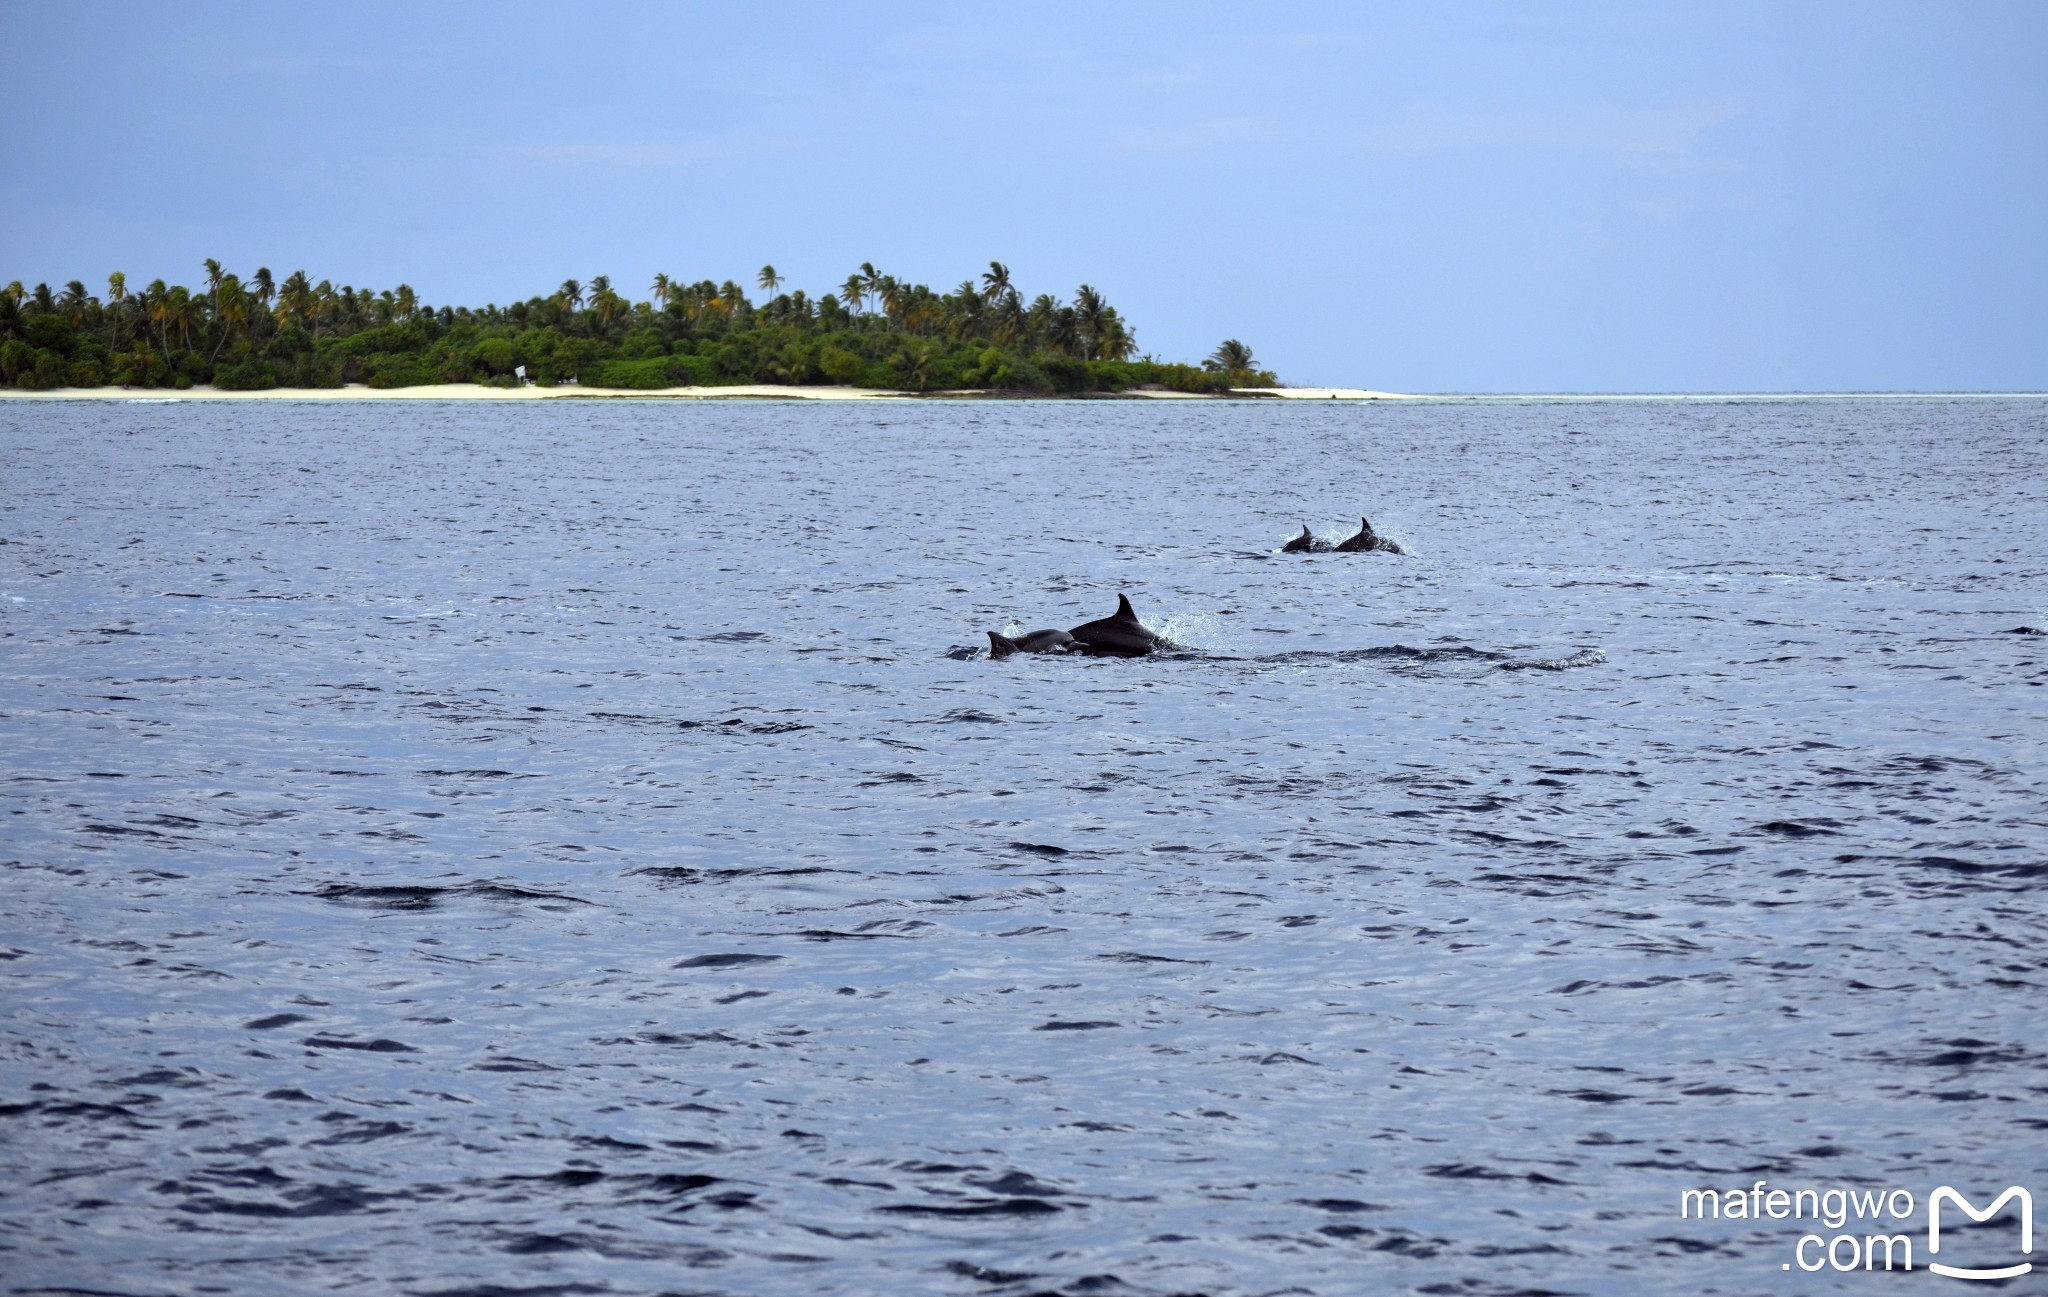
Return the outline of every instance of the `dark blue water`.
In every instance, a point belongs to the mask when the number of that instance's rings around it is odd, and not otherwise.
[[[1875,1275],[1784,1272],[1810,1222],[1679,1219],[1686,1187],[2048,1190],[2048,640],[2012,631],[2048,625],[2048,403],[1981,401],[1368,405],[555,403],[536,405],[0,404],[0,736],[5,746],[0,972],[0,1269],[9,1290],[129,1293],[1633,1293],[1873,1291]],[[1068,626],[1109,613],[1120,591],[1181,648],[1143,661],[948,656],[993,629]],[[1302,522],[1341,539],[1363,512],[1410,555],[1278,555]],[[1955,1234],[1941,1259],[2012,1250],[2010,1232]]]

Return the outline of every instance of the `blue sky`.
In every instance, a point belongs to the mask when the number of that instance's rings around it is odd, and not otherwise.
[[[1417,391],[2048,390],[2048,3],[1888,4],[778,5],[355,5],[9,5],[0,25],[10,123],[0,147],[0,278],[196,281],[202,257],[382,288],[408,281],[430,302],[502,302],[603,273],[642,297],[653,274],[748,282],[765,261],[816,295],[860,264],[946,287],[1002,259],[1028,293],[1095,284],[1132,320],[1144,351],[1190,360],[1237,335],[1286,380]]]

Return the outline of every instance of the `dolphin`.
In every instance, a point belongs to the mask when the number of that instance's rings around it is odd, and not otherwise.
[[[1366,518],[1361,517],[1361,529],[1357,534],[1336,545],[1336,552],[1365,552],[1378,551],[1399,554],[1404,552],[1394,541],[1377,535]]]
[[[1001,659],[1016,653],[1043,653],[1062,652],[1075,638],[1065,630],[1050,628],[1030,632],[1013,639],[992,631],[987,632],[990,642],[990,655],[992,659]]]
[[[1299,552],[1318,552],[1325,551],[1329,548],[1328,544],[1313,536],[1307,524],[1304,523],[1301,535],[1286,542],[1280,551],[1286,553]]]
[[[1114,615],[1071,628],[1071,635],[1080,650],[1093,654],[1128,657],[1150,654],[1162,641],[1160,636],[1140,623],[1127,597],[1120,593],[1117,611]]]

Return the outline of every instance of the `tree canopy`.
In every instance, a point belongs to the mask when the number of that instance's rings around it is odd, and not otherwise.
[[[864,263],[835,290],[813,298],[766,265],[754,276],[759,302],[735,282],[654,277],[647,301],[628,300],[606,275],[566,280],[551,294],[477,308],[429,305],[408,285],[376,290],[258,268],[245,279],[209,258],[197,289],[155,280],[140,289],[114,271],[100,296],[75,279],[59,290],[13,282],[0,291],[0,382],[26,389],[105,385],[186,388],[203,383],[230,390],[477,383],[511,386],[520,367],[534,383],[638,389],[750,383],[847,384],[910,391],[977,389],[1026,393],[1110,392],[1149,386],[1201,394],[1276,384],[1275,375],[1255,368],[1249,347],[1228,339],[1199,367],[1139,355],[1133,329],[1096,288],[1082,283],[1069,300],[1042,293],[1028,300],[999,261],[947,292],[904,281]]]

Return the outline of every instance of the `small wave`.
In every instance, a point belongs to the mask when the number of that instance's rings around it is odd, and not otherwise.
[[[380,1053],[415,1053],[420,1052],[417,1048],[389,1038],[377,1038],[368,1041],[326,1036],[313,1036],[301,1040],[300,1044],[308,1048],[323,1049],[336,1049]]]
[[[936,717],[915,720],[907,723],[918,724],[956,724],[960,723],[981,724],[1000,724],[1004,722],[1002,717],[974,708],[961,708],[948,711]]]
[[[727,952],[700,955],[684,959],[671,966],[676,969],[723,968],[778,961],[785,957],[780,955],[739,952]]]
[[[972,1217],[1037,1215],[1060,1212],[1058,1205],[1039,1198],[1019,1197],[943,1204],[934,1203],[892,1204],[879,1207],[876,1211],[887,1214],[944,1217]]]
[[[1547,659],[1513,659],[1498,663],[1498,669],[1512,671],[1534,670],[1549,671],[1562,671],[1605,664],[1608,660],[1605,652],[1595,647],[1581,650],[1561,658]]]
[[[442,769],[419,769],[418,776],[425,778],[495,778],[528,779],[537,777],[530,774],[524,774],[496,768]]]
[[[1231,642],[1233,627],[1213,615],[1197,612],[1181,612],[1170,615],[1152,625],[1166,647],[1177,650],[1236,652],[1240,646]]]
[[[680,729],[716,729],[736,733],[740,732],[769,735],[788,733],[812,728],[807,724],[791,721],[787,722],[769,721],[749,724],[743,718],[734,717],[725,720],[713,721],[678,720],[673,723]]]
[[[1391,660],[1425,663],[1467,661],[1499,662],[1507,658],[1506,654],[1465,645],[1453,645],[1441,647],[1416,647],[1398,643],[1391,645],[1335,650],[1297,650],[1261,656],[1253,660],[1268,663],[1300,663],[1323,662],[1346,663]]]
[[[858,787],[873,787],[891,784],[925,783],[924,776],[908,771],[878,773],[876,778],[858,783]]]
[[[416,910],[433,908],[445,901],[464,897],[500,901],[534,901],[585,906],[591,903],[570,895],[535,891],[502,884],[474,882],[452,886],[416,885],[360,885],[335,883],[322,886],[310,894],[320,899],[381,909]]]
[[[830,869],[821,866],[773,867],[731,867],[719,868],[684,866],[648,866],[632,872],[667,882],[689,884],[709,882],[727,882],[752,878],[804,876],[846,871]]]

